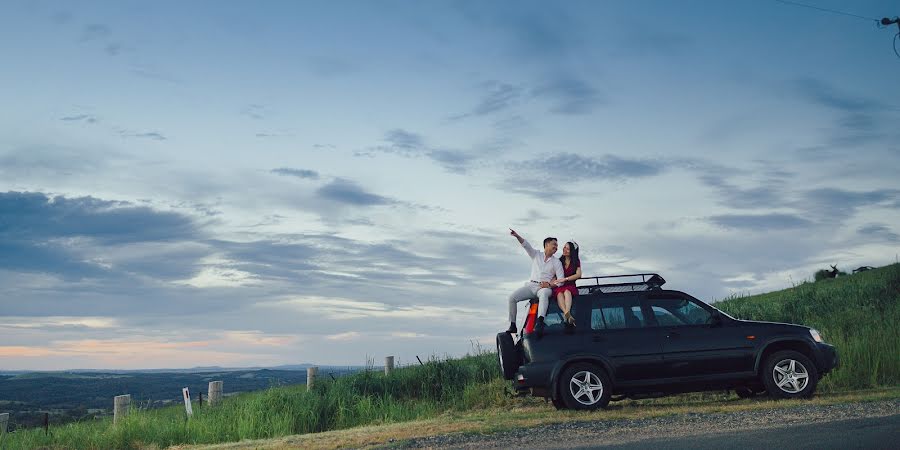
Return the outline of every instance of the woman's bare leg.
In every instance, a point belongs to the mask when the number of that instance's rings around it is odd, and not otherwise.
[[[563,313],[565,316],[566,310],[564,307],[565,303],[564,302],[564,294],[565,293],[561,292],[557,294],[557,302],[560,309]]]
[[[571,311],[572,303],[573,300],[572,295],[570,291],[567,290],[560,294],[564,295],[564,299],[565,307],[564,309],[567,315],[572,316],[568,313]]]

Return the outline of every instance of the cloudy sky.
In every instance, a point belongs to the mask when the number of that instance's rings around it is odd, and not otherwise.
[[[787,287],[834,263],[842,269],[892,263],[900,250],[900,61],[890,46],[897,29],[878,29],[871,21],[768,1],[588,2],[376,1],[315,2],[2,2],[0,13],[0,369],[193,367],[198,365],[357,364],[393,353],[405,364],[420,356],[462,355],[476,343],[492,347],[494,333],[505,328],[505,297],[529,277],[529,260],[507,231],[510,226],[537,244],[547,235],[579,241],[586,275],[658,271],[675,287],[707,301]],[[897,2],[816,0],[815,4],[873,18],[899,14]]]

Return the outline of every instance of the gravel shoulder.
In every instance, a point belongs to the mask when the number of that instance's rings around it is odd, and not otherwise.
[[[677,438],[710,437],[726,432],[760,430],[791,430],[804,425],[895,416],[900,414],[900,386],[875,389],[821,394],[810,400],[771,401],[763,397],[743,401],[732,394],[692,394],[655,399],[613,403],[608,409],[594,412],[558,411],[539,399],[516,399],[509,408],[480,409],[469,411],[448,411],[436,417],[408,422],[376,424],[348,429],[275,438],[206,445],[182,445],[170,448],[195,450],[220,449],[245,450],[256,449],[439,448],[595,448],[602,445],[638,445],[642,442],[653,445],[649,439],[664,439],[667,448]]]
[[[900,414],[900,398],[888,401],[824,405],[800,405],[789,408],[729,412],[723,413],[688,413],[664,417],[637,419],[578,421],[517,429],[487,434],[454,434],[412,439],[386,448],[451,448],[460,449],[511,448],[559,448],[593,448],[645,442],[648,447],[655,447],[671,439],[690,437],[696,438],[729,433],[792,428],[808,425],[833,423],[855,419],[888,418],[896,419]],[[744,447],[751,443],[744,442]]]

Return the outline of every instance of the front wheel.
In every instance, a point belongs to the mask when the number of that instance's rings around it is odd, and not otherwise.
[[[769,395],[774,398],[809,398],[813,395],[819,378],[817,370],[813,362],[806,356],[798,352],[790,350],[776,352],[769,356],[764,364],[762,376],[764,384]]]
[[[559,395],[566,407],[581,410],[593,410],[606,407],[611,399],[612,387],[605,371],[597,366],[589,363],[577,363],[570,366],[563,371],[558,383]]]

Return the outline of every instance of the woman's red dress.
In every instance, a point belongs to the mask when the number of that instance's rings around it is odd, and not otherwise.
[[[573,298],[578,295],[576,284],[577,283],[573,280],[569,281],[566,281],[562,286],[555,288],[553,292],[553,296],[556,297],[560,293],[567,291],[569,291],[573,297]],[[572,262],[567,269],[564,265],[564,273],[565,277],[569,277],[575,275],[576,271],[581,265],[576,263]]]

